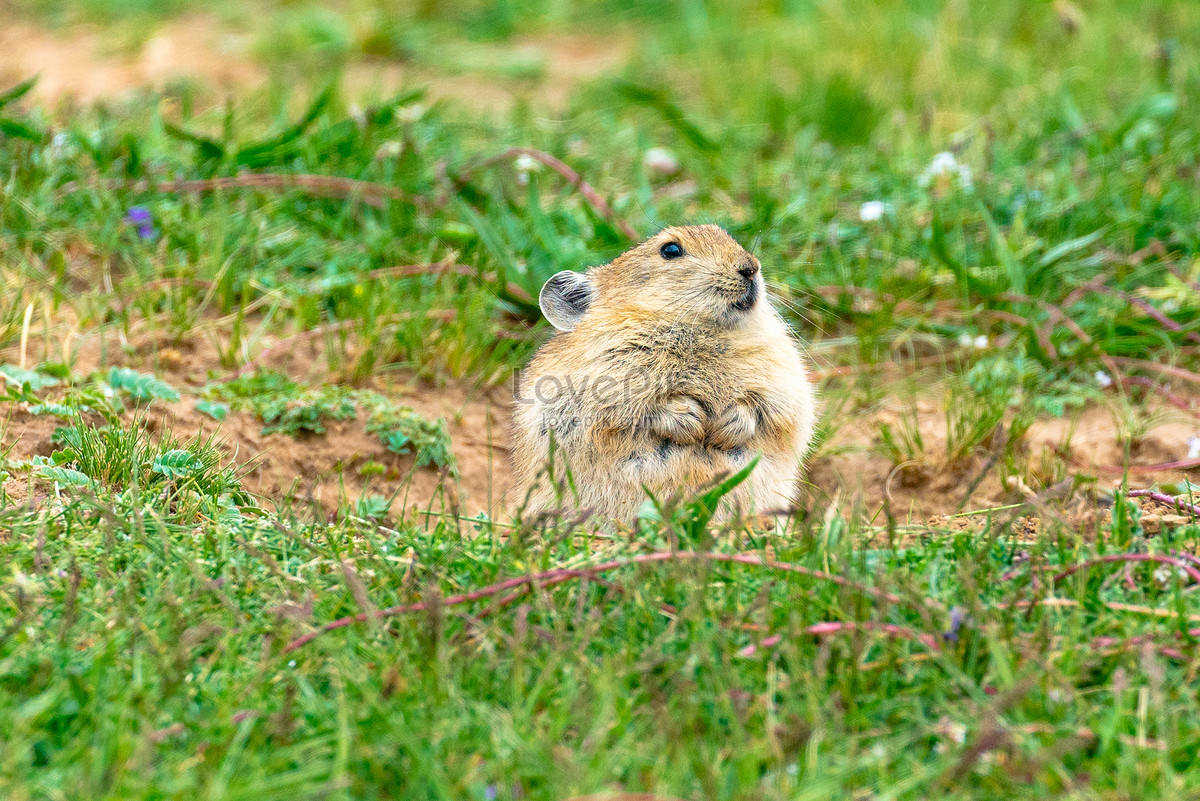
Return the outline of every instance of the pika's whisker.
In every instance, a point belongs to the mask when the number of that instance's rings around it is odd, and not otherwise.
[[[809,325],[816,329],[821,327],[798,306],[794,303],[778,294],[772,294],[772,299],[784,306]]]

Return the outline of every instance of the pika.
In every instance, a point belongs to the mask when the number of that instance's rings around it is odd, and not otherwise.
[[[759,453],[762,458],[750,475],[726,499],[723,515],[734,509],[761,513],[788,507],[793,499],[802,461],[814,432],[815,391],[795,339],[767,296],[759,262],[718,225],[667,228],[609,263],[580,273],[565,271],[553,275],[540,290],[539,307],[558,332],[535,355],[517,383],[511,451],[519,499],[532,514],[563,506],[617,521],[632,521],[650,490],[659,499],[695,489],[745,467]]]

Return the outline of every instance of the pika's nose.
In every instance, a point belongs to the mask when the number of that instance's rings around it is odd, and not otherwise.
[[[752,280],[759,270],[759,265],[757,261],[753,259],[747,259],[740,264],[737,271],[744,279]]]

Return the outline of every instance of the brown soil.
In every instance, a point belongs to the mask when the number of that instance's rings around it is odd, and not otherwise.
[[[153,406],[146,424],[184,438],[216,432],[232,463],[247,465],[246,487],[274,502],[310,505],[327,515],[369,493],[398,497],[396,506],[504,516],[509,479],[507,451],[508,397],[503,387],[477,389],[465,384],[434,385],[414,380],[377,381],[371,387],[430,418],[446,418],[460,472],[458,480],[429,469],[414,469],[412,459],[391,454],[364,428],[362,419],[328,423],[327,433],[296,438],[278,434],[263,436],[261,423],[248,414],[233,414],[221,425],[193,409],[193,399]],[[1073,494],[1056,483],[1066,476],[1094,475],[1097,489],[1116,487],[1122,478],[1104,469],[1124,462],[1115,409],[1095,405],[1068,418],[1041,420],[1027,434],[1024,455],[1028,461],[1020,479],[1003,480],[1002,467],[985,446],[964,464],[950,468],[937,455],[945,453],[945,418],[938,400],[916,402],[917,421],[926,447],[920,462],[896,467],[875,444],[881,422],[897,425],[904,408],[894,399],[875,409],[850,413],[834,437],[830,453],[813,458],[807,476],[809,498],[848,510],[857,508],[880,524],[888,512],[900,524],[919,523],[945,528],[973,528],[983,517],[953,517],[958,513],[1033,501],[1039,512],[1051,504],[1078,522],[1098,513],[1093,499],[1066,507]],[[87,334],[73,346],[77,374],[117,363],[156,373],[183,390],[198,388],[214,377],[231,377],[234,372],[221,366],[215,339],[197,336],[182,343],[146,337],[132,345]],[[1186,457],[1188,437],[1197,431],[1197,422],[1185,416],[1153,413],[1130,454],[1135,465],[1172,461]],[[13,406],[1,441],[15,459],[51,452],[50,437],[58,422]],[[327,373],[319,337],[297,339],[274,351],[267,364],[312,385],[346,378]],[[384,474],[364,478],[361,468],[370,461],[385,466]],[[30,343],[29,361],[52,355],[39,353],[38,343]],[[18,362],[18,352],[0,352],[0,361]],[[23,490],[9,486],[19,498]]]
[[[477,431],[486,430],[491,413],[488,398],[470,398],[458,388],[403,397],[404,403],[447,418],[461,475],[459,480],[431,469],[414,469],[412,458],[389,453],[375,437],[365,432],[363,419],[329,422],[325,433],[294,438],[283,434],[262,435],[262,423],[248,414],[231,414],[222,424],[194,410],[191,399],[169,404],[155,404],[145,415],[145,425],[152,431],[167,431],[185,441],[194,436],[206,437],[214,433],[230,462],[244,465],[244,487],[272,502],[309,506],[328,515],[370,493],[397,498],[393,508],[447,510],[475,514],[499,511],[498,503],[505,487],[504,453],[498,443],[489,448],[487,441],[473,436]],[[61,421],[33,415],[16,407],[8,417],[3,446],[13,446],[9,458],[24,459],[34,454],[49,455],[54,449],[50,436]],[[385,473],[367,478],[360,471],[369,461],[382,465]],[[22,479],[12,479],[8,490],[18,501],[25,495]]]
[[[972,528],[985,517],[958,518],[956,514],[1030,502],[1040,515],[1051,509],[1079,523],[1101,514],[1096,492],[1120,485],[1125,453],[1119,422],[1131,414],[1117,403],[1093,406],[1063,418],[1038,421],[1025,436],[1018,476],[1005,476],[1003,462],[987,442],[960,465],[946,465],[946,423],[942,398],[923,397],[913,402],[893,396],[871,408],[845,411],[830,444],[809,462],[807,498],[848,511],[857,509],[879,524],[889,515],[899,523]],[[233,414],[221,425],[193,409],[193,399],[154,405],[148,423],[182,437],[216,431],[233,463],[248,465],[247,487],[273,501],[312,504],[328,515],[368,493],[397,497],[397,506],[502,516],[507,508],[509,396],[504,387],[478,388],[462,383],[435,385],[406,377],[377,378],[368,386],[428,417],[446,419],[460,472],[458,481],[428,469],[413,470],[412,459],[391,454],[356,420],[329,423],[327,433],[297,439],[283,435],[263,436],[261,423],[248,414]],[[26,356],[27,363],[70,358],[76,375],[118,364],[158,374],[185,393],[236,373],[220,363],[221,336],[212,325],[199,324],[190,338],[177,342],[162,334],[138,334],[136,325],[128,337],[112,331],[67,335],[68,343],[30,339]],[[1145,465],[1181,460],[1187,457],[1188,438],[1200,430],[1200,421],[1179,410],[1157,408],[1152,399],[1135,410],[1136,434],[1129,449],[1130,464]],[[275,344],[270,338],[257,346],[269,354],[260,366],[277,369],[308,385],[351,380],[349,375],[329,371],[322,337],[304,336]],[[50,453],[55,421],[12,406],[0,446],[14,445],[11,458]],[[877,445],[881,422],[901,428],[914,410],[925,448],[914,463],[896,466]],[[1184,473],[1178,471],[1133,476],[1134,487],[1180,478]],[[364,478],[361,469],[369,461],[385,466],[385,474]],[[19,349],[0,350],[0,363],[20,363]],[[1072,477],[1093,477],[1085,493],[1074,492]],[[342,363],[352,364],[353,344]],[[1028,506],[1005,514],[1027,514]]]
[[[209,18],[197,17],[163,24],[136,53],[118,53],[104,30],[82,25],[57,34],[25,22],[0,20],[0,85],[8,85],[36,74],[40,76],[33,95],[40,101],[54,103],[68,98],[85,104],[101,100],[117,100],[142,88],[159,89],[178,78],[197,78],[217,96],[235,90],[244,90],[265,80],[265,72],[248,58],[246,39],[221,32]]]
[[[245,465],[245,487],[272,502],[308,505],[328,515],[370,493],[395,498],[394,508],[500,515],[508,482],[507,455],[507,416],[504,392],[498,388],[479,390],[465,384],[435,386],[418,381],[378,381],[368,386],[427,417],[446,419],[459,472],[458,479],[428,468],[414,469],[413,459],[388,452],[376,437],[364,431],[364,419],[328,422],[326,433],[295,438],[281,434],[262,435],[262,423],[249,413],[231,413],[221,424],[196,410],[188,392],[206,384],[210,376],[232,378],[236,372],[222,368],[215,345],[200,336],[181,343],[146,338],[130,348],[89,335],[76,349],[76,375],[118,364],[155,373],[185,393],[181,402],[152,404],[144,420],[153,431],[170,431],[178,440],[215,433],[231,464]],[[35,454],[48,455],[54,449],[50,439],[60,420],[30,414],[22,405],[10,405],[0,412],[0,450],[11,446],[10,459],[23,459]],[[335,378],[321,368],[325,362],[317,342],[302,340],[262,366],[278,368],[313,386]],[[385,467],[384,474],[364,477],[361,469],[370,461]],[[12,349],[0,352],[0,363],[19,363],[19,353]],[[19,500],[27,490],[14,478],[6,489]],[[29,359],[38,361],[43,354],[31,343]]]
[[[122,49],[114,43],[112,30],[82,24],[56,33],[29,22],[11,19],[0,9],[0,88],[35,75],[40,76],[32,95],[38,102],[52,104],[67,100],[83,103],[120,99],[142,89],[160,90],[175,80],[192,80],[204,97],[215,101],[233,93],[246,93],[266,84],[269,71],[254,57],[255,33],[225,29],[213,16],[193,15],[162,23],[141,45]],[[441,72],[390,62],[362,59],[349,64],[343,85],[347,97],[385,96],[406,87],[427,86],[432,99],[451,98],[476,110],[506,111],[519,99],[531,99],[541,107],[562,108],[574,87],[622,65],[630,48],[629,42],[609,36],[556,35],[514,40],[501,44],[463,46],[459,65]],[[511,63],[515,60],[541,65],[529,78],[517,79],[488,67],[495,63]]]
[[[473,109],[505,112],[519,100],[527,100],[540,109],[560,109],[565,106],[570,94],[577,86],[618,68],[624,64],[631,46],[629,42],[607,35],[559,35],[528,37],[499,44],[471,46],[471,66],[460,67],[447,72],[438,72],[401,65],[375,62],[356,62],[348,69],[345,83],[350,96],[366,94],[387,95],[413,85],[426,87],[432,99],[448,98]],[[485,65],[512,60],[515,55],[541,65],[541,73],[534,78],[514,78],[488,70]]]
[[[1019,479],[1002,477],[1002,461],[993,459],[987,443],[963,465],[950,466],[938,457],[946,452],[946,420],[940,401],[922,400],[916,403],[918,425],[925,445],[924,457],[911,464],[897,465],[880,453],[877,444],[880,423],[902,425],[898,407],[894,402],[881,409],[849,415],[834,437],[835,455],[817,455],[808,467],[809,491],[845,507],[859,506],[868,516],[879,520],[886,507],[899,522],[926,522],[966,511],[981,510],[1036,500],[1061,505],[1072,494],[1058,486],[1060,479],[1077,476],[1094,478],[1096,490],[1120,487],[1125,453],[1116,409],[1095,405],[1060,418],[1039,419],[1027,432],[1021,452],[1026,464]],[[1200,421],[1181,413],[1156,413],[1130,449],[1131,465],[1159,464],[1186,459],[1189,437],[1200,432]],[[1155,480],[1178,480],[1184,473],[1179,471],[1131,476],[1132,486],[1147,486]]]

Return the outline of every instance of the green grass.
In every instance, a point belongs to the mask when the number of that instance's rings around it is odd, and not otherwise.
[[[1198,606],[1177,573],[1153,564],[1134,569],[1130,586],[1103,567],[1048,584],[1044,566],[1065,565],[1117,545],[1107,531],[1086,543],[1077,533],[1050,529],[1036,545],[1017,545],[1003,524],[953,536],[909,537],[906,548],[841,517],[803,518],[770,533],[731,530],[710,535],[687,506],[643,526],[636,540],[445,519],[393,529],[353,515],[333,524],[307,523],[234,497],[204,442],[190,445],[196,466],[180,481],[147,471],[156,449],[131,432],[83,428],[67,461],[97,480],[92,487],[60,481],[41,511],[4,510],[3,656],[0,660],[0,713],[9,722],[0,777],[9,797],[345,797],[558,798],[611,787],[693,798],[858,797],[864,791],[899,797],[1079,794],[1117,797],[1155,786],[1165,798],[1194,794],[1198,704],[1189,679],[1195,651],[1183,624],[1105,605],[1121,603],[1195,614]],[[672,547],[780,561],[844,578],[848,586],[746,563],[675,561],[610,570],[602,582],[576,581],[452,606],[454,595],[522,574],[622,560]],[[289,652],[287,643],[324,621],[421,600],[425,610],[330,631]],[[1196,545],[1200,528],[1189,526],[1146,546],[1153,552]],[[930,634],[931,644],[872,632],[873,623]],[[805,630],[824,621],[859,625],[859,630],[816,638]]]
[[[276,81],[221,106],[184,87],[85,108],[44,108],[0,89],[0,435],[25,411],[59,420],[50,453],[0,460],[0,797],[11,798],[367,798],[548,799],[619,790],[690,799],[1126,797],[1188,798],[1200,792],[1195,585],[1162,561],[1099,565],[1051,582],[1054,572],[1100,556],[1196,552],[1200,527],[1173,521],[1152,537],[1138,502],[1099,490],[1095,474],[1023,442],[1032,422],[1111,402],[1131,458],[1153,422],[1162,388],[1120,382],[1163,377],[1116,357],[1196,368],[1200,318],[1200,106],[1200,9],[1191,4],[1054,3],[545,3],[470,3],[422,2],[404,13],[378,4],[217,6],[221,19],[244,20]],[[1111,516],[1077,517],[1018,493],[998,511],[969,510],[974,529],[905,524],[899,510],[813,495],[774,529],[709,525],[705,498],[655,510],[636,531],[616,536],[573,530],[564,522],[403,513],[391,496],[348,497],[334,520],[245,492],[243,465],[226,463],[217,439],[152,426],[157,405],[182,401],[216,419],[246,410],[280,434],[318,438],[329,421],[356,421],[384,447],[453,473],[446,429],[371,389],[393,379],[500,386],[549,333],[530,300],[551,273],[604,262],[662,224],[720,222],[758,254],[784,311],[822,369],[849,368],[828,383],[820,454],[837,453],[845,422],[888,403],[934,399],[946,422],[942,440],[922,432],[915,410],[879,429],[875,451],[913,477],[960,474],[963,491],[983,469],[1042,494],[1068,479]],[[381,58],[447,77],[500,75],[527,93],[502,114],[411,88],[392,97],[349,95],[337,70]],[[490,60],[512,44],[595,30],[628,47],[621,67],[573,86],[564,107],[540,105],[550,69],[523,51]],[[142,29],[199,4],[37,2],[18,6],[32,20]],[[453,604],[454,597],[518,577],[675,551],[756,557],[833,576],[710,559],[645,561]],[[318,346],[317,381],[269,372],[274,343],[305,340]],[[531,147],[567,162],[613,209],[610,216],[548,167],[496,154]],[[911,393],[872,368],[912,360],[937,361],[938,386]],[[423,608],[329,631],[289,652],[288,643],[340,617],[417,603]],[[172,375],[172,351],[201,342],[216,349],[202,376]],[[145,184],[238,178],[243,186],[203,192]],[[669,148],[681,172],[665,176],[642,161],[650,147]],[[340,177],[359,184],[302,184],[286,176]],[[1018,521],[1038,515],[1036,537]]]

